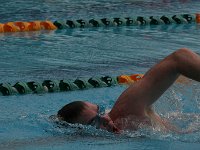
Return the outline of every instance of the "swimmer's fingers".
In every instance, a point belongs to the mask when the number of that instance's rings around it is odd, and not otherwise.
[[[112,131],[117,134],[118,134],[122,133],[120,131],[120,129],[119,129],[115,126],[114,125]]]
[[[106,128],[107,131],[116,133],[120,133],[120,130],[116,127],[112,121],[104,120],[103,123],[103,127]]]
[[[116,127],[116,124],[115,126],[113,122],[111,123],[109,123],[107,129],[109,132],[113,132],[119,134],[120,133],[120,129]]]
[[[176,81],[176,83],[189,84],[191,81],[192,80],[188,78],[182,75],[180,76],[179,77]]]
[[[104,129],[108,130],[107,131],[116,133],[120,133],[120,129],[118,129],[114,123],[108,115],[105,115],[101,117],[101,126],[102,124],[101,128]]]

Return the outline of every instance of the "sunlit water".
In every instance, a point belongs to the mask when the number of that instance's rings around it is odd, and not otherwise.
[[[14,83],[18,81],[40,81],[46,79],[68,79],[80,77],[87,77],[103,75],[110,75],[115,76],[123,74],[144,73],[154,64],[175,50],[182,47],[187,47],[199,53],[199,42],[200,30],[198,25],[194,24],[188,25],[171,25],[169,26],[141,27],[100,28],[65,30],[47,32],[47,31],[23,33],[10,33],[0,34],[0,82],[7,82]],[[79,125],[64,127],[58,127],[49,117],[57,112],[63,105],[74,100],[87,100],[99,104],[103,104],[106,108],[111,108],[117,98],[126,87],[122,86],[60,93],[53,93],[49,94],[0,97],[0,102],[1,106],[0,113],[0,149],[91,149],[161,149],[199,149],[200,144],[199,129],[200,123],[199,119],[200,101],[200,88],[199,83],[192,81],[188,84],[175,84],[158,100],[154,106],[156,110],[162,117],[166,118],[173,123],[183,129],[192,129],[196,131],[188,134],[165,133],[149,129],[142,129],[136,132],[126,131],[121,135],[115,135],[104,131],[100,131],[93,128]],[[142,16],[184,13],[194,13],[198,11],[200,6],[200,2],[196,1],[177,1],[169,2],[159,1],[126,1],[118,0],[74,1],[68,0],[24,1],[3,1],[0,5],[0,22],[25,20],[23,21],[51,19],[49,20],[104,17],[127,16],[133,16],[142,15]]]

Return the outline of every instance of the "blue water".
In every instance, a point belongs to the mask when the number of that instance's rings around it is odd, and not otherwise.
[[[144,73],[154,64],[175,50],[182,47],[187,47],[195,51],[200,53],[200,45],[199,41],[200,33],[200,26],[195,24],[188,25],[179,25],[147,27],[132,27],[80,29],[53,31],[44,31],[24,33],[8,33],[0,34],[0,82],[7,82],[14,83],[18,81],[40,81],[46,79],[65,79],[81,77],[89,77],[97,75],[111,75],[115,76],[123,74]],[[127,87],[123,86],[59,93],[53,93],[49,94],[0,97],[0,149],[56,149],[112,149],[157,149],[170,150],[181,149],[185,150],[190,149],[199,149],[200,145],[199,128],[200,124],[198,115],[200,112],[200,84],[191,80],[191,84],[174,84],[157,102],[154,107],[160,115],[167,118],[174,123],[184,128],[196,128],[197,132],[184,135],[178,135],[174,133],[165,133],[150,131],[129,132],[122,135],[115,135],[102,131],[98,131],[90,127],[78,127],[58,128],[49,118],[49,116],[55,114],[63,105],[74,100],[87,100],[98,104],[102,104],[108,108],[112,106],[119,95]],[[0,2],[0,22],[15,21],[48,20],[89,18],[142,15],[142,16],[185,13],[194,13],[199,12],[200,2],[192,0],[184,1],[170,1],[152,0],[144,1],[140,0],[136,1],[130,0],[97,0],[93,1],[87,0],[83,1],[77,0],[48,0],[28,1],[22,0],[14,1],[9,0]]]

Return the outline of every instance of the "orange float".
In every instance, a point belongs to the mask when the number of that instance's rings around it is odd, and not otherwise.
[[[196,22],[199,23],[200,23],[200,14],[196,14]]]
[[[128,75],[122,75],[117,77],[118,83],[122,84],[126,84],[133,83],[141,79],[142,79],[143,75],[144,74],[135,74],[131,75],[130,76]]]
[[[41,21],[40,24],[42,29],[49,30],[54,30],[58,28],[50,21]]]
[[[3,32],[15,32],[19,31],[19,28],[16,26],[15,26],[14,22],[9,22],[3,25]]]
[[[3,28],[4,24],[1,24],[0,22],[0,33],[3,32]]]
[[[137,81],[143,78],[144,75],[142,74],[134,74],[129,76],[132,80]]]
[[[28,28],[29,31],[36,31],[41,30],[40,21],[35,21],[31,22],[27,22],[29,23]]]
[[[28,27],[29,23],[27,22],[15,22],[15,26],[17,26],[21,32],[26,31],[28,31]]]
[[[134,82],[129,76],[125,75],[120,75],[122,76],[118,76],[117,81],[118,79],[118,83],[123,84],[127,83],[125,84],[130,83]]]

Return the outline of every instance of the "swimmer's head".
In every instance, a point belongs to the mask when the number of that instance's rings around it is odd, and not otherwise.
[[[98,105],[87,102],[81,101],[74,101],[64,106],[64,107],[59,110],[57,115],[60,120],[65,121],[72,124],[79,123],[85,125],[92,125],[98,128],[104,129],[113,132],[117,132],[119,131],[115,126],[109,115],[106,114],[102,116],[99,115],[99,109]]]
[[[87,120],[91,118],[87,118],[89,117],[97,114],[98,110],[98,106],[94,104],[88,102],[80,101],[75,101],[66,105],[59,110],[57,115],[59,118],[60,119],[69,123],[76,123],[87,124]]]

